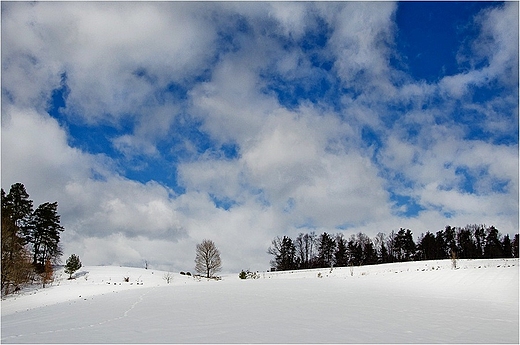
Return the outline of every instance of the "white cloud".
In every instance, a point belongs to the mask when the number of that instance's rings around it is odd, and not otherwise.
[[[376,91],[372,88],[380,89],[386,97],[390,98],[394,90],[390,83],[391,71],[389,67],[389,61],[395,25],[393,21],[393,15],[396,9],[396,4],[389,2],[382,3],[374,2],[366,2],[362,3],[346,3],[339,9],[330,13],[330,7],[323,3],[321,8],[326,7],[325,12],[334,29],[328,45],[336,57],[335,67],[345,86],[371,92]]]
[[[509,25],[517,19],[518,3],[510,3],[477,17],[483,33],[471,49],[490,61],[486,68],[469,70],[441,79],[440,83],[415,82],[391,68],[396,3],[217,3],[56,3],[2,3],[2,26],[2,188],[22,181],[36,204],[57,199],[65,230],[63,237],[65,254],[78,253],[86,264],[138,264],[145,259],[164,269],[192,270],[195,244],[209,237],[221,248],[225,271],[266,268],[270,258],[265,252],[274,236],[314,230],[334,233],[343,226],[347,235],[361,230],[370,236],[407,226],[418,236],[421,231],[441,229],[446,225],[486,222],[510,233],[518,229],[518,146],[463,140],[466,129],[450,120],[456,100],[464,100],[471,85],[485,85],[491,80],[503,80],[518,63],[518,52],[511,47]],[[130,159],[135,155],[163,159],[159,146],[175,135],[169,154],[175,154],[176,145],[184,145],[191,158],[171,164],[185,193],[177,195],[169,187],[156,182],[140,183],[118,175],[118,163],[103,155],[93,155],[70,146],[67,128],[44,112],[52,90],[58,87],[65,71],[70,92],[67,100],[66,119],[95,128],[100,123],[121,129],[130,122],[131,129],[110,138],[114,148]],[[348,88],[364,91],[357,98],[346,92],[336,106],[304,101],[286,110],[269,84],[274,74],[285,81],[313,89],[316,80],[337,78]],[[331,72],[319,69],[295,42],[318,25],[318,15],[328,24],[328,42],[312,53],[334,63]],[[216,149],[200,154],[173,126],[178,115],[197,121]],[[487,127],[510,133],[515,110],[505,114],[496,98],[483,104],[467,106],[487,114]],[[411,218],[399,217],[390,199],[391,192],[410,196],[426,209]],[[476,194],[463,191],[464,176],[457,173],[458,167],[473,172],[484,171],[474,186]],[[377,132],[379,143],[367,148],[361,137],[365,124]],[[216,152],[222,143],[236,143],[238,154],[230,158]],[[185,97],[162,92],[172,83],[177,83]],[[218,207],[210,195],[233,203],[228,210]],[[403,110],[388,109],[386,101]],[[510,104],[518,103],[514,97],[505,100]]]
[[[3,66],[4,89],[13,95],[17,104],[35,104],[34,96],[39,96],[38,102],[42,108],[51,90],[58,87],[62,73],[66,73],[69,90],[66,112],[70,117],[78,117],[89,123],[106,122],[117,125],[120,118],[139,115],[147,115],[150,106],[158,106],[162,102],[160,94],[172,80],[180,82],[191,75],[203,72],[215,52],[216,31],[212,27],[212,22],[206,18],[207,9],[203,6],[186,6],[182,4],[154,3],[135,3],[129,4],[100,2],[96,3],[15,3],[3,6],[6,11],[2,25],[4,32],[16,32],[16,35],[4,35]],[[150,126],[150,121],[139,121],[140,126]],[[174,111],[169,117],[176,116]]]
[[[125,156],[132,156],[136,153],[142,153],[148,156],[157,156],[159,153],[154,143],[149,140],[131,135],[126,134],[113,139],[112,142],[113,146],[119,151],[125,154]]]
[[[502,6],[484,11],[477,16],[475,23],[481,26],[480,36],[472,43],[472,48],[473,56],[467,57],[474,65],[483,60],[488,60],[488,69],[483,69],[491,76],[496,77],[507,83],[512,87],[518,87],[518,49],[519,35],[518,30],[512,29],[518,27],[518,14],[519,8],[517,2],[505,2]]]
[[[203,119],[203,128],[216,139],[222,142],[234,140],[240,145],[245,145],[250,138],[254,136],[270,113],[279,106],[277,102],[260,91],[264,84],[258,76],[259,68],[265,65],[264,59],[267,53],[260,49],[251,42],[247,42],[245,37],[244,47],[236,54],[231,53],[214,68],[211,81],[201,84],[194,88],[190,94],[193,104],[192,113]]]
[[[102,174],[106,172],[102,164],[96,164],[94,156],[84,155],[78,150],[68,146],[66,133],[62,130],[56,120],[45,114],[41,114],[32,109],[20,109],[5,105],[2,110],[4,118],[2,122],[2,184],[9,182],[9,186],[3,186],[7,188],[13,183],[20,182],[26,184],[27,189],[36,194],[39,203],[49,201],[44,198],[56,198],[58,192],[62,187],[64,181],[76,179],[82,180],[89,177],[92,169]]]
[[[309,8],[306,4],[299,2],[271,2],[270,4],[269,14],[273,16],[282,28],[283,35],[295,39],[300,39],[304,33],[308,22],[307,18],[308,14]]]

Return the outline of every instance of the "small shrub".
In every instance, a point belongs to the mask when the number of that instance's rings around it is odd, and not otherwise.
[[[249,270],[246,271],[242,270],[239,275],[239,278],[242,279],[259,279],[260,277],[260,275],[258,273],[249,271]]]
[[[123,277],[124,282],[129,282],[130,277]]]
[[[164,274],[163,279],[166,280],[167,284],[169,284],[173,278],[173,275],[169,272],[168,272]]]

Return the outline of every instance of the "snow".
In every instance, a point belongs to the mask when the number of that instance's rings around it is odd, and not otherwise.
[[[83,267],[74,280],[67,280],[67,275],[60,271],[53,286],[10,296],[1,301],[2,312],[1,343],[519,343],[519,259],[498,260],[458,260],[458,269],[452,269],[451,260],[410,262],[358,267],[282,272],[259,272],[260,280],[240,280],[237,274],[224,275],[220,281],[200,279],[174,273],[170,285],[163,278],[166,272],[124,267]],[[126,283],[123,277],[130,277]]]

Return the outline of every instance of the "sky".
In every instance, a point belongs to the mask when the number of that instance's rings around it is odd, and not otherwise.
[[[2,70],[1,185],[6,192],[16,181],[24,184],[35,205],[56,200],[64,231],[60,237],[65,259],[75,252],[85,265],[127,265],[169,270],[193,270],[196,244],[211,238],[220,249],[224,272],[269,269],[268,247],[275,236],[295,237],[300,233],[342,233],[346,238],[361,231],[371,237],[408,227],[416,238],[427,231],[436,232],[447,225],[492,224],[504,235],[519,232],[518,158],[518,2],[2,2],[1,51]]]

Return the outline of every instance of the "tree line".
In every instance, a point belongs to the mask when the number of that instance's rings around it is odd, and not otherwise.
[[[305,233],[300,233],[294,240],[287,236],[278,236],[274,238],[267,252],[273,256],[271,267],[276,270],[289,270],[367,265],[396,262],[443,259],[514,258],[519,258],[519,234],[515,234],[513,240],[507,234],[503,236],[494,226],[488,226],[481,224],[471,224],[464,227],[453,227],[449,225],[435,233],[430,232],[422,233],[415,243],[411,229],[402,228],[398,231],[392,231],[387,235],[380,232],[372,239],[364,233],[353,234],[347,239],[340,233],[333,235],[325,232],[318,236],[315,232]]]
[[[8,194],[1,188],[1,248],[1,294],[5,295],[17,290],[39,277],[44,285],[52,278],[52,265],[60,263],[62,252],[60,245],[60,235],[65,229],[60,223],[60,216],[57,212],[58,202],[46,202],[33,209],[33,202],[29,197],[25,187],[22,183],[16,183],[11,186]]]

